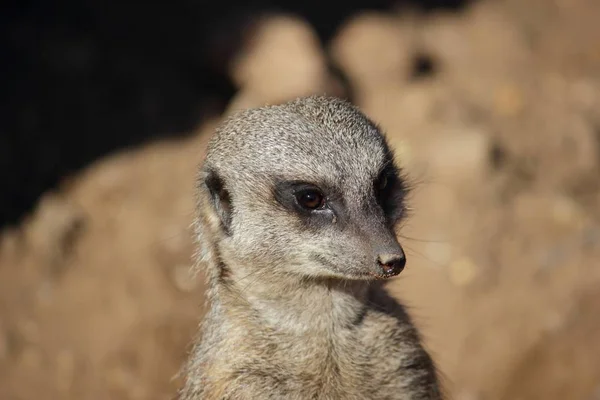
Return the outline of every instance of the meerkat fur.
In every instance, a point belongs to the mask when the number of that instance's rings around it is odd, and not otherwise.
[[[206,271],[208,309],[185,370],[186,381],[178,396],[180,400],[254,399],[325,400],[343,399],[436,400],[442,398],[434,363],[421,344],[420,335],[402,306],[385,291],[384,283],[404,268],[405,257],[394,230],[406,213],[406,184],[394,162],[393,154],[379,128],[356,107],[341,99],[312,95],[283,104],[242,111],[222,123],[211,140],[198,178],[196,232],[199,258]]]

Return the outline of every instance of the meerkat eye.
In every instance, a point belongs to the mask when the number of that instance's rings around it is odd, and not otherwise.
[[[375,192],[378,197],[385,196],[387,193],[390,186],[390,182],[391,178],[389,172],[387,171],[383,171],[377,178],[374,183],[374,188]]]
[[[296,193],[296,199],[299,205],[304,208],[308,210],[313,210],[322,209],[325,205],[325,198],[323,194],[319,190],[315,189],[305,189]]]
[[[377,183],[378,187],[379,190],[383,190],[387,187],[388,183],[388,179],[387,174],[382,174]]]

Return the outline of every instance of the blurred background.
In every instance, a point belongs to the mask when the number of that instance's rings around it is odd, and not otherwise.
[[[182,380],[178,374],[204,309],[202,276],[190,278],[195,171],[202,158],[207,139],[223,116],[244,108],[270,104],[317,92],[349,98],[383,128],[415,187],[410,203],[414,213],[398,233],[409,257],[408,267],[389,289],[409,306],[454,400],[558,399],[600,400],[600,23],[600,3],[596,0],[432,0],[208,2],[181,0],[159,3],[35,0],[9,2],[0,14],[0,399],[172,399]]]

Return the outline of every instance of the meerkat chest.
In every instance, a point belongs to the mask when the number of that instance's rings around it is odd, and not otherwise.
[[[318,399],[366,399],[370,398],[413,399],[402,389],[407,387],[408,380],[401,374],[402,364],[407,361],[394,337],[393,330],[380,329],[365,321],[365,327],[319,335],[308,335],[304,337],[271,337],[269,341],[264,341],[246,354],[243,362],[236,363],[235,374],[236,385],[247,393],[255,393],[254,398]],[[274,397],[266,397],[265,392]]]

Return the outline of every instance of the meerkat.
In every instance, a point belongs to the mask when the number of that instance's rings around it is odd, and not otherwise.
[[[441,399],[434,363],[421,344],[420,335],[402,306],[384,290],[385,281],[403,271],[406,258],[394,232],[395,225],[405,216],[407,187],[394,161],[393,154],[379,128],[357,108],[344,100],[321,96],[311,96],[282,104],[243,111],[226,120],[211,139],[197,185],[198,203],[196,230],[200,258],[206,266],[209,309],[203,320],[200,337],[192,351],[185,371],[186,380],[179,394],[180,400],[215,399],[347,399]]]

